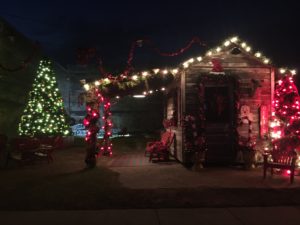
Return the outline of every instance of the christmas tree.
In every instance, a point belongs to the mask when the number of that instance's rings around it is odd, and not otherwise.
[[[34,81],[32,89],[29,94],[29,100],[27,105],[25,109],[19,125],[19,134],[28,136],[47,135],[68,135],[70,132],[70,128],[66,121],[66,115],[64,109],[63,101],[58,89],[54,71],[50,60],[41,60],[37,71],[37,75]]]
[[[291,75],[287,74],[277,82],[275,89],[274,102],[273,101],[275,111],[273,117],[271,124],[271,128],[276,131],[275,135],[273,131],[273,138],[279,138],[284,136],[293,135],[300,135],[300,99],[297,87],[294,83]]]

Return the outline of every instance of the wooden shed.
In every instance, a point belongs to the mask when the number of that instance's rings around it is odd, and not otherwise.
[[[189,163],[193,161],[196,145],[203,147],[205,139],[205,162],[212,163],[233,163],[237,158],[237,146],[241,143],[253,140],[259,140],[268,134],[268,121],[271,114],[271,107],[276,69],[270,64],[269,59],[264,56],[259,52],[253,53],[251,49],[246,43],[241,41],[235,37],[225,41],[221,46],[207,52],[205,56],[193,58],[183,63],[184,70],[181,70],[168,91],[166,105],[165,118],[173,121],[173,125],[171,128],[175,133],[175,141],[171,151],[174,156],[180,161],[184,163]]]

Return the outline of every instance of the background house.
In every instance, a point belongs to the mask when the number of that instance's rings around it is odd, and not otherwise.
[[[28,94],[31,88],[34,77],[37,64],[40,58],[40,51],[37,45],[16,30],[2,18],[0,17],[0,71],[0,132],[9,135],[9,136],[16,135],[19,121],[28,98]]]

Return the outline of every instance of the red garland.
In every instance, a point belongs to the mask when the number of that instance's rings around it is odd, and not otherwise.
[[[164,52],[159,49],[153,42],[147,39],[135,40],[137,41],[132,42],[130,50],[128,56],[126,68],[124,70],[122,74],[127,77],[132,70],[133,70],[132,63],[132,62],[134,58],[134,54],[137,47],[143,47],[143,43],[149,45],[152,49],[154,51],[158,54],[162,56],[168,57],[172,57],[177,56],[183,53],[192,47],[192,45],[197,44],[202,45],[200,46],[205,46],[205,44],[198,38],[200,37],[193,37],[188,43],[186,46],[174,52]],[[78,49],[77,52],[77,59],[78,63],[82,65],[86,64],[94,57],[95,57],[96,52],[95,48],[88,48],[86,49]],[[98,57],[98,69],[101,74],[108,76],[109,73],[107,73],[103,66],[102,60]]]
[[[149,44],[149,45],[154,47],[152,47],[155,52],[162,56],[168,57],[172,57],[177,56],[183,53],[188,50],[188,49],[192,47],[193,44],[199,44],[201,46],[205,46],[205,44],[200,41],[199,37],[193,37],[188,43],[185,47],[181,48],[178,50],[174,52],[163,52],[157,47],[156,46],[155,48],[154,43],[149,40],[145,40],[145,43]]]

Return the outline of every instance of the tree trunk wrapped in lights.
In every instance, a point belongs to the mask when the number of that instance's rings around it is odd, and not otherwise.
[[[100,107],[100,103],[97,98],[96,100],[93,95],[88,96],[86,106],[87,114],[83,122],[85,127],[86,127],[87,131],[85,139],[88,145],[86,149],[86,154],[85,161],[88,167],[93,168],[96,164],[96,151],[97,135],[98,131],[99,133],[98,120],[100,116],[99,107]]]
[[[95,167],[96,163],[96,157],[100,155],[104,155],[111,156],[112,154],[112,144],[110,141],[112,123],[109,118],[111,115],[110,108],[111,104],[108,98],[104,98],[101,94],[98,88],[94,87],[89,89],[86,96],[86,108],[87,114],[83,121],[85,128],[86,126],[87,131],[85,139],[88,144],[86,150],[86,156],[85,160],[87,167],[91,168]],[[104,136],[99,147],[97,144],[97,135],[99,131],[99,126],[98,126],[100,115],[100,105],[104,103],[104,114],[102,118],[104,122],[103,130],[104,128]]]
[[[111,156],[112,154],[112,144],[110,140],[110,136],[112,135],[111,127],[112,129],[112,122],[110,118],[111,114],[110,110],[111,106],[111,104],[108,98],[106,98],[104,102],[104,114],[102,118],[104,124],[102,128],[104,130],[104,134],[102,142],[100,144],[100,152],[102,155]]]

